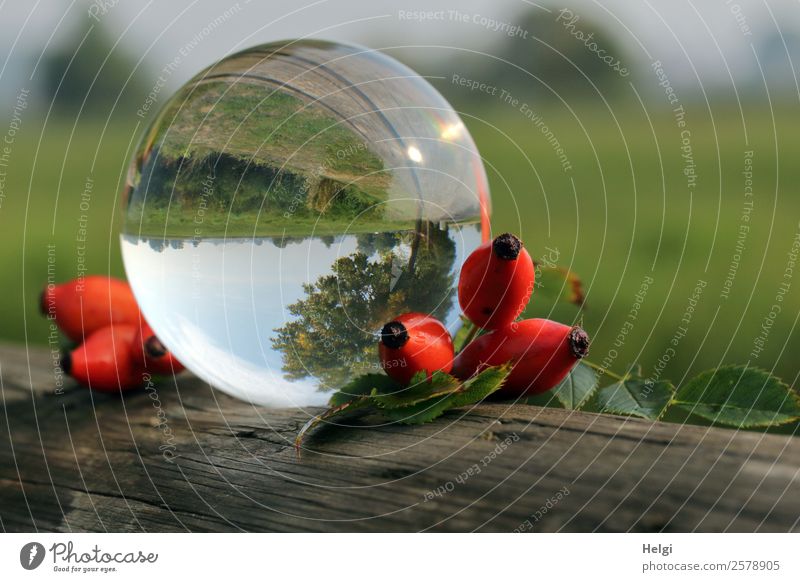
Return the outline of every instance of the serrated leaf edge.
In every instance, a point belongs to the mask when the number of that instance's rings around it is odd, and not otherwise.
[[[495,366],[484,369],[477,375],[459,384],[456,389],[446,393],[431,397],[427,400],[421,401],[411,406],[415,406],[436,398],[441,400],[431,404],[431,409],[443,403],[443,399],[452,397],[453,401],[448,403],[436,414],[421,422],[411,422],[401,419],[396,420],[399,424],[410,425],[417,425],[426,424],[438,418],[446,412],[454,408],[459,408],[473,405],[481,401],[498,390],[502,387],[512,367],[510,363],[499,366]],[[496,373],[501,373],[502,377],[495,387],[477,400],[471,400],[467,402],[460,402],[457,397],[470,390],[473,385],[487,376]],[[406,418],[410,419],[421,415],[429,409],[424,409]],[[404,407],[393,407],[391,411],[402,411]]]
[[[578,362],[564,379],[553,389],[553,394],[558,401],[565,409],[570,410],[579,411],[590,400],[592,396],[598,392],[600,381],[596,372],[589,366],[585,364],[584,365],[586,369],[592,372],[594,380],[592,388],[576,405],[567,406],[564,400],[559,396],[560,392],[557,389],[564,383],[571,379],[573,373],[583,362]]]
[[[608,406],[601,401],[600,403],[604,412],[647,419],[647,420],[658,421],[663,417],[668,409],[675,404],[676,387],[668,380],[657,380],[653,384],[666,384],[669,388],[671,393],[671,397],[655,417],[637,413]],[[601,394],[615,387],[630,381],[645,381],[645,378],[633,377],[625,378],[596,390],[599,399]]]
[[[772,379],[780,386],[785,389],[788,399],[793,400],[800,409],[800,396],[787,384],[779,377],[760,367],[743,364],[729,364],[701,372],[677,389],[671,403],[688,412],[717,424],[729,427],[745,429],[750,428],[765,428],[781,426],[795,421],[800,420],[800,415],[786,415],[785,419],[780,421],[744,423],[733,423],[697,414],[694,410],[699,403],[684,401],[678,399],[681,389],[695,381],[702,376],[711,373],[712,377],[722,370],[732,370],[753,371],[763,375],[766,381]],[[724,405],[730,408],[753,411],[752,407],[747,409],[738,406]]]

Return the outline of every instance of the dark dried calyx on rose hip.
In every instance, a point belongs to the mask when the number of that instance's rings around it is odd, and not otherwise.
[[[148,355],[153,358],[159,358],[167,354],[168,351],[161,341],[156,337],[158,336],[153,335],[144,342],[144,347]]]
[[[578,358],[584,358],[589,352],[590,340],[588,334],[583,329],[578,326],[574,326],[569,334],[569,342],[572,353]]]
[[[393,349],[399,349],[407,343],[409,339],[408,331],[404,325],[397,321],[393,321],[386,324],[381,331],[381,342],[387,347]]]
[[[523,245],[522,241],[514,235],[510,233],[504,233],[495,238],[492,244],[494,254],[499,258],[505,260],[516,260],[521,252]]]

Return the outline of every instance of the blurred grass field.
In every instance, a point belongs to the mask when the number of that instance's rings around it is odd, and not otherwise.
[[[545,137],[514,109],[499,112],[491,118],[496,128],[473,123],[473,136],[497,172],[493,179],[494,229],[520,231],[535,257],[546,246],[560,251],[559,263],[572,267],[585,281],[587,296],[584,324],[594,337],[591,359],[621,372],[639,362],[645,375],[676,379],[725,363],[750,363],[774,371],[792,384],[798,376],[795,354],[800,345],[794,330],[800,307],[800,282],[795,281],[770,329],[763,352],[755,359],[750,355],[784,279],[791,249],[800,228],[800,168],[797,163],[800,143],[789,122],[796,113],[790,108],[757,108],[751,103],[743,114],[733,104],[686,104],[686,120],[698,184],[690,194],[684,170],[681,133],[670,110],[654,98],[645,113],[640,103],[612,103],[610,113],[588,105],[572,114],[554,109],[541,115],[566,152],[573,168],[567,177]],[[745,152],[752,152],[753,207],[745,223]],[[552,312],[560,320],[574,316],[576,310],[561,306]],[[748,228],[741,253],[736,250],[742,224]],[[653,278],[641,303],[636,297],[648,277]],[[694,305],[690,300],[699,281],[706,283]],[[548,306],[534,307],[534,313],[550,313]],[[687,325],[681,322],[690,308],[694,310]],[[723,287],[730,284],[730,293],[723,298]]]
[[[548,137],[517,109],[467,110],[465,119],[486,161],[492,187],[494,232],[519,231],[534,258],[556,251],[559,263],[577,272],[584,282],[587,302],[582,315],[574,306],[537,301],[530,312],[568,321],[581,317],[594,339],[591,359],[619,371],[638,361],[645,372],[680,381],[686,375],[726,363],[752,362],[794,383],[799,372],[794,354],[800,347],[794,328],[800,308],[800,280],[793,282],[758,359],[749,356],[781,285],[800,218],[800,140],[792,126],[797,113],[787,106],[771,109],[749,103],[743,115],[734,104],[685,103],[698,187],[690,195],[683,169],[681,134],[667,105],[656,98],[646,102],[614,102],[605,112],[594,104],[570,103],[571,111],[553,104],[536,111],[562,147],[572,169],[565,172]],[[0,214],[3,243],[0,259],[5,277],[5,301],[0,302],[0,338],[39,344],[47,342],[47,325],[38,313],[37,297],[48,276],[48,245],[53,245],[55,280],[68,280],[80,272],[123,274],[118,239],[121,220],[118,197],[130,153],[142,129],[132,123],[50,120],[46,125],[29,118],[14,144]],[[745,151],[753,151],[754,206],[728,299],[720,296],[736,252],[743,212]],[[706,282],[685,333],[663,367],[657,364],[668,352],[698,281]],[[639,290],[651,279],[643,299]]]

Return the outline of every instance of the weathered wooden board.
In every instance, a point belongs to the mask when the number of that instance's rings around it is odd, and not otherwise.
[[[0,418],[0,527],[6,531],[439,531],[797,531],[800,514],[800,440],[778,436],[668,424],[526,406],[482,405],[420,427],[378,426],[323,429],[307,442],[310,449],[298,460],[292,445],[293,436],[312,411],[268,410],[233,400],[189,376],[124,398],[94,394],[68,384],[62,394],[55,394],[52,362],[48,350],[0,345],[3,414]]]

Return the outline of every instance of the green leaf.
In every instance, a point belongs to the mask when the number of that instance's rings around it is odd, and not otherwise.
[[[390,420],[404,424],[421,424],[429,422],[440,416],[449,409],[472,405],[481,401],[501,387],[511,369],[511,365],[507,365],[488,368],[473,378],[465,382],[455,390],[447,394],[433,397],[410,406],[391,408],[382,411]]]
[[[402,390],[402,386],[385,374],[367,374],[355,378],[341,389],[332,395],[328,403],[329,407],[336,407],[356,399],[362,396],[371,394],[373,390],[380,394],[386,394]]]
[[[462,324],[460,328],[453,339],[454,352],[457,354],[465,348],[470,342],[488,332],[480,328],[479,328],[465,316],[461,315],[460,317]]]
[[[580,409],[588,400],[594,392],[598,384],[598,377],[594,370],[583,362],[579,362],[570,372],[566,378],[557,386],[553,389],[553,393],[561,404],[565,409],[576,410]]]
[[[681,408],[716,423],[741,428],[777,426],[800,419],[800,398],[786,385],[779,379],[760,369],[744,366],[726,366],[718,369],[704,372],[680,387],[675,397],[675,404]]]
[[[572,271],[565,267],[536,261],[535,266],[536,270],[535,295],[540,295],[560,301],[565,301],[580,307],[584,305],[585,295],[581,279]]]
[[[449,394],[442,396],[436,397],[410,406],[386,409],[382,411],[389,420],[403,424],[423,424],[431,421],[439,417],[446,411],[452,407],[449,401],[453,396]]]
[[[656,420],[661,417],[671,403],[674,393],[674,386],[668,381],[653,381],[640,378],[630,378],[605,387],[598,392],[598,402],[605,411]]]
[[[495,366],[484,369],[481,373],[463,383],[460,389],[454,392],[451,397],[451,403],[452,407],[457,407],[470,406],[483,400],[490,395],[500,389],[511,370],[513,366],[509,363],[499,366]]]
[[[467,342],[474,333],[473,330],[475,325],[463,315],[460,318],[462,323],[461,327],[456,333],[453,339],[453,344],[455,353],[459,352],[466,346]]]
[[[353,412],[367,412],[371,408],[379,410],[392,421],[404,424],[421,424],[433,420],[451,408],[470,405],[482,400],[501,387],[511,368],[510,363],[503,366],[488,368],[475,377],[463,383],[451,375],[440,372],[434,373],[429,382],[424,372],[417,373],[408,388],[400,388],[397,383],[381,375],[366,375],[355,379],[331,398],[330,408],[310,419],[298,432],[295,442],[298,455],[305,438],[310,431],[322,423]]]
[[[369,407],[373,405],[373,394],[354,397],[350,400],[329,408],[322,413],[313,417],[306,422],[295,437],[295,448],[299,457],[302,445],[309,431],[316,427],[321,423],[348,414],[355,412],[364,412]]]
[[[408,387],[399,389],[387,394],[378,394],[374,396],[375,403],[382,408],[406,407],[439,396],[451,393],[459,389],[461,383],[456,377],[439,371],[434,373],[429,381],[425,372],[421,372],[415,375]]]

